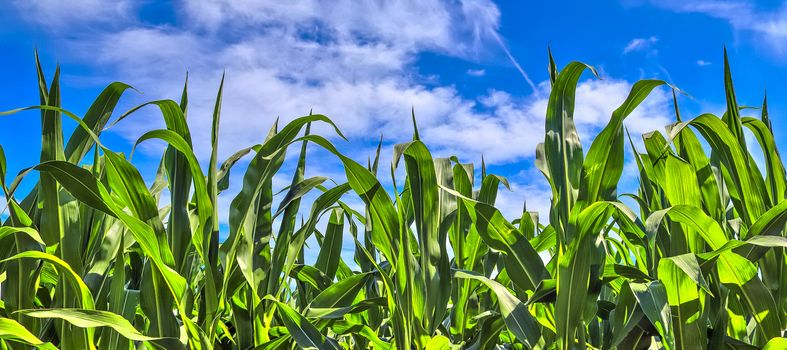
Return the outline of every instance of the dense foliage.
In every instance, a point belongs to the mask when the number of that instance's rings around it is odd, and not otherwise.
[[[0,234],[1,281],[0,334],[1,348],[120,349],[137,348],[188,349],[614,349],[786,348],[787,294],[785,170],[777,150],[765,101],[760,111],[738,107],[725,54],[726,113],[720,118],[709,113],[683,121],[676,104],[676,123],[643,136],[645,149],[632,152],[639,170],[639,189],[624,203],[616,190],[623,172],[625,148],[634,146],[622,122],[663,81],[639,80],[585,153],[573,122],[576,83],[589,67],[574,61],[558,72],[550,55],[551,92],[545,120],[545,139],[537,149],[536,164],[553,188],[548,221],[528,212],[510,221],[494,207],[498,189],[506,180],[453,158],[433,158],[415,129],[413,140],[396,146],[390,170],[394,185],[385,187],[377,180],[379,154],[365,166],[339,153],[328,139],[308,133],[312,123],[334,124],[322,114],[299,117],[281,128],[275,125],[261,143],[239,151],[220,164],[217,155],[222,88],[215,103],[209,164],[199,164],[185,118],[188,101],[185,87],[180,103],[168,100],[150,102],[119,115],[114,109],[129,85],[114,83],[105,88],[82,118],[61,108],[59,70],[49,85],[38,63],[40,106],[25,108],[41,110],[42,146],[39,164],[10,177],[0,147],[0,182],[8,205]],[[109,150],[99,140],[103,130],[144,106],[159,109],[167,129],[147,131],[134,145],[156,138],[167,143],[155,180],[148,184],[124,154]],[[335,185],[323,177],[305,178],[307,144],[324,149],[343,164],[347,182]],[[217,197],[229,188],[229,171],[236,163],[245,165],[242,185],[232,201],[228,219],[219,219]],[[292,159],[291,185],[274,189],[273,176]],[[313,265],[305,262],[305,241],[315,239],[321,247]],[[21,178],[37,172],[37,183],[28,194],[17,191]],[[69,138],[63,139],[62,118],[79,123]],[[341,246],[355,246],[354,262],[342,259]],[[765,159],[757,162],[748,148],[759,146]],[[354,208],[341,199],[361,198],[364,208]],[[284,156],[291,147],[300,152],[298,158]],[[406,179],[396,179],[396,169],[404,167]],[[229,235],[225,241],[218,238],[223,228]],[[761,118],[740,116],[756,111]]]

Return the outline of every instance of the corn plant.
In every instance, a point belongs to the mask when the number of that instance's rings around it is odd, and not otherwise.
[[[130,86],[115,82],[105,88],[82,117],[62,108],[58,68],[49,82],[36,56],[40,105],[4,112],[5,116],[33,109],[41,113],[41,158],[11,178],[0,147],[0,184],[7,203],[0,233],[0,346],[4,349],[445,349],[781,349],[787,347],[783,334],[787,320],[786,204],[787,176],[775,143],[766,99],[760,109],[738,107],[725,51],[724,79],[727,107],[722,118],[707,113],[684,121],[677,103],[676,89],[658,80],[636,81],[626,99],[584,152],[573,119],[577,83],[593,67],[574,61],[559,70],[549,54],[549,74],[552,86],[545,118],[545,134],[534,161],[553,191],[547,220],[525,209],[519,218],[507,218],[494,206],[499,189],[509,186],[506,179],[454,157],[433,158],[413,121],[413,140],[396,145],[390,166],[379,165],[382,142],[365,166],[345,155],[331,141],[345,138],[327,116],[309,113],[280,127],[276,122],[260,143],[240,150],[220,163],[218,149],[223,83],[221,79],[214,109],[208,165],[198,162],[188,123],[188,83],[179,100],[150,101],[124,112],[114,111]],[[624,121],[654,89],[672,88],[676,123],[642,136],[642,151],[624,128]],[[157,109],[166,128],[146,131],[124,155],[101,143],[101,133],[142,109]],[[320,147],[342,167],[346,178],[306,177],[307,147]],[[130,160],[136,146],[154,139],[167,143],[155,174],[143,176]],[[636,193],[618,193],[628,148],[638,169]],[[237,187],[226,218],[220,218],[218,196]],[[313,123],[325,124],[336,133],[327,138],[310,132]],[[230,171],[243,167],[242,183],[230,186]],[[289,186],[274,189],[274,176],[291,176]],[[63,118],[78,125],[66,140],[62,126]],[[305,256],[308,241],[320,245],[316,258]],[[351,261],[342,257],[342,247],[355,247]],[[25,177],[36,183],[27,194],[21,190]],[[298,157],[286,157],[292,147]]]

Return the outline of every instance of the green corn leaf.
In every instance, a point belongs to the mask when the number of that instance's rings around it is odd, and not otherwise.
[[[344,220],[344,212],[339,208],[332,210],[331,215],[322,244],[315,263],[315,267],[319,269],[329,278],[334,278],[340,263],[343,238]]]
[[[710,294],[696,258],[691,253],[678,256],[660,259],[658,270],[659,278],[666,290],[667,298],[671,309],[672,321],[672,330],[676,348],[680,349],[697,348],[706,348],[707,321],[703,315],[706,301],[705,293]]]
[[[12,341],[33,346],[39,349],[52,350],[56,350],[56,347],[50,343],[45,343],[20,324],[14,320],[6,318],[0,318],[0,339]]]
[[[757,267],[750,261],[733,252],[725,252],[720,255],[716,264],[720,282],[729,288],[741,298],[742,303],[749,314],[756,321],[758,331],[765,340],[780,336],[780,332],[783,327],[781,317],[777,310],[774,298],[757,275]]]
[[[762,349],[765,350],[775,350],[787,348],[787,338],[771,338],[765,345]]]
[[[34,169],[50,174],[76,198],[86,204],[107,214],[113,215],[112,211],[105,202],[100,192],[98,183],[89,171],[65,161],[48,161],[38,165]]]
[[[590,287],[592,280],[592,270],[602,267],[601,252],[602,247],[599,234],[604,227],[608,225],[607,222],[616,206],[608,202],[596,202],[582,211],[577,220],[579,226],[572,228],[574,237],[570,244],[566,247],[564,255],[558,255],[556,283],[557,298],[555,304],[555,320],[559,347],[563,349],[570,349],[575,347],[575,335],[584,318],[588,314],[595,314],[596,301],[590,299]]]
[[[536,251],[522,233],[517,230],[511,223],[506,220],[498,210],[491,206],[481,203],[468,200],[462,200],[468,210],[476,228],[486,244],[495,249],[505,252],[506,267],[514,283],[524,290],[533,290],[545,278],[549,275]]]
[[[418,236],[420,256],[419,263],[425,296],[424,306],[425,320],[424,326],[428,333],[432,333],[442,321],[450,293],[451,280],[447,249],[447,230],[442,227],[442,220],[448,214],[441,211],[446,209],[440,202],[441,198],[438,183],[434,161],[426,146],[420,141],[410,142],[403,152],[408,177],[415,222],[414,223]]]
[[[79,298],[80,303],[82,307],[89,310],[95,308],[93,297],[89,289],[85,284],[82,279],[66,262],[55,256],[44,252],[34,251],[26,251],[17,254],[2,261],[6,261],[20,259],[36,259],[51,263],[60,273],[73,291]]]
[[[269,296],[265,298],[274,302],[277,306],[277,311],[287,329],[292,337],[301,348],[314,348],[319,350],[334,349],[338,349],[334,344],[323,336],[314,325],[289,306]]]
[[[553,197],[553,207],[550,215],[551,221],[558,231],[559,243],[567,244],[566,230],[568,225],[568,218],[577,196],[583,160],[583,154],[579,137],[574,124],[573,117],[576,89],[579,78],[585,69],[590,69],[595,76],[595,70],[591,67],[579,62],[571,62],[561,70],[552,86],[547,109],[545,125],[546,134],[544,144],[544,166],[542,170],[546,170],[552,183]]]
[[[524,304],[513,296],[509,290],[499,283],[474,272],[468,271],[454,270],[454,278],[474,279],[479,281],[484,284],[497,296],[499,309],[503,319],[508,329],[515,335],[517,339],[527,344],[535,344],[541,336],[541,332],[536,320],[529,312]]]
[[[136,329],[133,326],[128,320],[114,313],[106,311],[83,309],[46,309],[44,310],[26,310],[21,312],[31,317],[40,318],[55,318],[64,320],[78,327],[85,328],[107,327],[111,328],[126,338],[132,340],[146,342],[154,342],[159,344],[168,348],[185,349],[183,345],[175,339],[167,340],[161,338],[145,336]]]
[[[635,283],[630,286],[641,308],[649,321],[656,329],[662,340],[662,345],[667,349],[675,348],[673,335],[670,329],[670,317],[671,315],[669,306],[667,293],[664,286],[659,281],[655,281],[645,284],[641,284]]]
[[[312,300],[309,307],[326,309],[327,308],[338,308],[350,306],[353,302],[360,291],[365,285],[369,278],[372,276],[371,273],[360,273],[352,276],[338,282],[325,289]]]
[[[741,213],[741,217],[748,226],[765,211],[765,205],[768,198],[762,179],[757,180],[752,174],[747,155],[733,134],[721,120],[710,114],[703,114],[688,122],[688,125],[694,126],[702,135],[719,157],[729,175],[728,188],[736,209]],[[682,127],[673,128],[673,134],[680,132]]]
[[[374,298],[363,300],[349,306],[340,307],[322,308],[309,307],[306,311],[306,316],[311,318],[326,319],[341,319],[348,315],[355,314],[369,310],[374,307],[386,307],[386,298]]]
[[[638,304],[633,292],[627,281],[623,285],[619,294],[615,308],[610,315],[610,319],[612,331],[612,338],[610,341],[610,346],[614,347],[621,343],[634,329],[644,317],[642,309]]]
[[[658,80],[640,80],[633,85],[631,91],[622,105],[613,112],[610,122],[594,139],[582,166],[582,180],[578,200],[583,202],[587,205],[598,200],[615,200],[617,186],[623,170],[624,150],[623,121],[650,93],[655,88],[665,84],[665,82]]]
[[[82,120],[86,126],[90,128],[96,136],[100,135],[117,105],[119,100],[122,96],[131,86],[120,82],[113,82],[105,88],[93,102],[85,114]],[[94,139],[84,128],[76,128],[69,138],[64,150],[66,160],[74,164],[79,164],[89,151],[95,144]]]
[[[389,261],[395,262],[397,255],[393,253],[399,249],[399,243],[394,234],[399,232],[399,223],[395,207],[390,197],[385,191],[383,187],[371,172],[360,164],[343,155],[328,141],[316,135],[309,135],[306,139],[321,146],[336,155],[344,165],[348,183],[369,208],[371,217],[371,239],[374,244],[386,258]]]
[[[16,233],[23,233],[36,242],[43,245],[44,243],[37,230],[33,228],[29,227],[20,227],[4,226],[0,226],[0,239]]]

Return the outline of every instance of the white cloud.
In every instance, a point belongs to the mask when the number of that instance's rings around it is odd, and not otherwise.
[[[698,66],[703,67],[713,64],[711,62],[703,60],[697,60],[696,63]]]
[[[623,54],[627,54],[631,52],[640,51],[644,51],[652,47],[656,43],[658,42],[658,37],[653,36],[646,38],[636,38],[631,40],[626,46],[623,50]],[[657,50],[651,50],[650,52],[655,54]]]
[[[202,1],[186,1],[182,3],[184,12],[194,27],[218,34],[231,29],[248,29],[262,31],[274,28],[286,31],[290,34],[314,35],[328,42],[347,43],[366,41],[383,43],[391,46],[436,49],[456,54],[464,52],[468,47],[468,43],[456,40],[463,34],[470,33],[475,39],[474,44],[486,39],[487,31],[497,29],[500,14],[495,5],[488,1],[470,1],[478,12],[469,13],[464,10],[468,2],[463,3],[461,8],[438,1],[359,2],[350,0],[282,2],[259,0],[219,0],[210,2]]]
[[[655,5],[675,12],[692,13],[699,13],[728,22],[736,31],[748,33],[755,36],[754,44],[764,45],[770,52],[780,56],[787,54],[787,3],[782,2],[781,8],[776,10],[765,10],[757,8],[755,2],[732,0],[715,1],[711,0],[690,1],[667,0],[669,1],[650,1]]]
[[[75,32],[74,28],[82,28],[94,25],[107,25],[114,26],[128,23],[130,19],[129,14],[133,12],[134,7],[131,0],[71,0],[67,1],[57,0],[12,0],[13,5],[30,20],[50,30],[59,30],[67,28],[71,32]]]
[[[527,97],[515,97],[504,91],[493,91],[479,99],[477,104],[486,107],[486,112],[477,112],[470,101],[454,106],[453,117],[441,120],[436,126],[428,124],[422,132],[422,137],[433,147],[442,153],[453,153],[470,156],[470,160],[478,159],[482,153],[489,163],[506,163],[533,157],[537,143],[543,142],[544,126],[544,118],[548,101],[549,84],[542,81],[537,92]],[[589,142],[596,132],[608,122],[613,110],[622,103],[630,90],[631,84],[625,81],[609,78],[602,80],[587,80],[580,83],[577,88],[576,104],[574,116],[578,131],[583,141]],[[670,121],[669,99],[667,93],[661,90],[657,90],[625,121],[633,135],[661,128]]]
[[[476,77],[481,77],[485,75],[486,73],[487,72],[483,69],[468,69],[467,72],[468,75]]]
[[[533,167],[508,177],[509,182],[511,189],[510,191],[504,187],[500,187],[495,205],[506,218],[516,218],[522,215],[523,208],[526,204],[528,212],[539,212],[539,220],[543,225],[549,222],[549,213],[551,204],[550,199],[552,193],[548,183],[540,171]]]
[[[95,30],[90,38],[67,39],[66,44],[76,59],[100,67],[145,92],[141,99],[178,98],[186,70],[190,75],[190,104],[189,119],[197,152],[204,157],[208,154],[211,111],[219,78],[225,69],[227,75],[223,100],[221,154],[228,155],[236,150],[261,141],[274,119],[279,116],[286,121],[312,110],[330,116],[355,143],[365,143],[383,134],[387,140],[405,141],[410,135],[410,108],[414,107],[423,138],[438,151],[455,153],[467,160],[478,160],[483,153],[491,164],[533,157],[536,143],[541,142],[549,85],[541,82],[529,96],[514,96],[504,91],[492,91],[486,96],[466,97],[453,86],[427,86],[420,83],[412,68],[419,52],[430,51],[467,58],[498,30],[500,12],[490,1],[470,1],[457,4],[432,1],[414,3],[365,3],[361,12],[356,2],[344,1],[329,4],[319,1],[300,2],[293,4],[262,1],[218,1],[213,2],[183,2],[178,5],[188,27],[130,25],[121,29]],[[609,119],[612,110],[624,100],[630,86],[625,80],[584,81],[578,89],[576,118],[579,130],[586,139]],[[134,139],[161,119],[152,109],[149,113],[130,118],[117,126],[124,135]],[[640,110],[646,110],[635,127],[660,127],[665,120],[660,99],[650,98]],[[327,135],[327,128],[316,130]],[[469,33],[470,41],[462,39]],[[655,42],[655,38],[641,40]]]
[[[276,116],[285,122],[313,110],[331,117],[352,141],[341,148],[362,163],[371,152],[369,145],[383,133],[386,143],[380,174],[389,174],[390,144],[411,138],[410,108],[414,107],[421,135],[437,156],[457,155],[464,161],[479,162],[482,153],[489,164],[502,164],[534,158],[536,144],[543,141],[544,117],[548,101],[549,82],[533,83],[534,92],[524,96],[494,89],[481,96],[466,96],[453,85],[425,85],[414,66],[420,53],[431,52],[472,60],[488,42],[501,45],[512,62],[516,63],[497,33],[500,19],[499,9],[490,1],[464,1],[460,5],[439,1],[399,2],[305,1],[301,2],[235,1],[226,0],[211,2],[176,2],[183,25],[143,25],[138,18],[119,28],[113,26],[97,27],[77,38],[67,37],[62,41],[71,59],[90,65],[100,72],[110,72],[112,78],[128,82],[145,93],[137,101],[179,97],[186,70],[189,74],[190,108],[188,117],[197,154],[205,159],[208,155],[211,114],[220,76],[226,70],[221,132],[221,153],[225,156],[241,148],[261,142]],[[628,81],[610,78],[582,81],[577,88],[575,119],[586,150],[593,135],[608,122],[613,110],[623,102],[632,85]],[[537,179],[519,176],[512,181],[513,192],[501,191],[500,208],[510,216],[521,212],[522,198],[527,198],[529,209],[548,214],[550,190],[536,172]],[[666,92],[658,89],[625,121],[632,135],[658,129],[671,120],[670,99]],[[132,141],[155,125],[164,125],[153,108],[119,123],[117,131]],[[308,170],[324,174],[332,160],[323,160],[318,167]],[[222,218],[226,218],[229,196],[220,196]],[[233,172],[233,184],[239,184],[243,166]],[[648,38],[628,51],[657,42],[655,38]],[[317,126],[315,132],[328,136],[329,129]],[[483,70],[470,71],[470,75],[482,75]]]
[[[8,210],[8,203],[4,195],[0,193],[0,220],[5,220],[7,219],[9,215]]]
[[[401,126],[403,121],[409,123],[409,108],[414,105],[423,126],[437,123],[436,119],[450,117],[453,108],[465,109],[473,106],[452,86],[429,87],[419,84],[412,66],[419,52],[430,51],[461,57],[470,57],[489,35],[497,30],[500,13],[491,1],[464,2],[461,7],[439,1],[419,2],[365,3],[360,11],[357,3],[347,1],[335,3],[312,1],[291,5],[260,1],[220,1],[216,2],[185,2],[179,5],[187,27],[130,24],[123,28],[95,28],[76,38],[64,38],[66,49],[75,59],[112,74],[112,78],[129,82],[146,94],[140,99],[178,98],[185,72],[190,72],[190,120],[198,153],[205,155],[212,105],[221,72],[227,70],[222,126],[222,153],[227,154],[234,150],[260,141],[275,117],[281,116],[285,121],[307,113],[310,109],[332,116],[348,135],[356,138],[375,137],[382,131],[389,138],[398,138],[410,132]],[[153,112],[126,120],[117,127],[133,139],[158,119]]]

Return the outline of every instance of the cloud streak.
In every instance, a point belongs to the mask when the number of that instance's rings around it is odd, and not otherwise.
[[[623,50],[623,54],[627,54],[632,52],[648,50],[650,48],[656,43],[658,42],[658,37],[653,36],[646,38],[636,38],[631,40],[626,46]],[[653,53],[656,53],[655,49],[650,51]]]
[[[129,15],[136,12],[135,2],[128,0],[75,0],[71,1],[49,0],[11,0],[12,4],[31,21],[51,31],[55,31],[69,27],[69,31],[76,32],[76,28],[84,30],[97,25],[105,27],[117,27],[129,24],[133,18]]]
[[[732,28],[737,31],[747,33],[755,36],[755,43],[759,43],[778,56],[787,56],[787,3],[782,3],[779,9],[773,10],[764,10],[757,7],[755,2],[732,0],[712,1],[708,0],[690,1],[666,0],[668,1],[650,1],[654,5],[677,13],[696,13],[719,19],[728,22]]]
[[[536,86],[525,71],[514,57],[510,51],[507,46],[498,33],[495,32],[491,34],[493,36],[514,66],[530,87],[532,91],[537,91]]]

